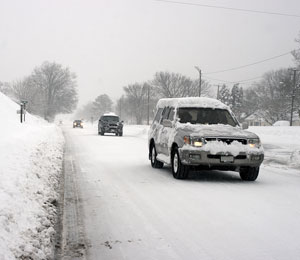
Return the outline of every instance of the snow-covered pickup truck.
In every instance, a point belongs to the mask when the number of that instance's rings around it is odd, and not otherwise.
[[[178,98],[160,99],[158,102],[156,115],[150,128],[148,137],[149,153],[149,158],[153,168],[159,168],[163,167],[164,163],[172,166],[172,172],[175,179],[183,179],[187,178],[191,167],[198,169],[212,169],[238,171],[242,180],[253,181],[258,177],[259,172],[259,168],[264,158],[264,152],[259,137],[254,133],[244,130],[228,106],[215,99],[198,97],[200,98]]]

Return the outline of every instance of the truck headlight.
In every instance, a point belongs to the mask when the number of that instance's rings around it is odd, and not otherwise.
[[[198,147],[202,147],[203,145],[203,141],[201,140],[194,140],[192,144],[194,145],[192,146]]]
[[[203,138],[192,138],[189,136],[185,136],[184,139],[184,143],[188,145],[191,145],[195,147],[202,147],[204,143],[203,140]]]
[[[252,148],[260,148],[261,144],[260,139],[258,138],[254,138],[256,139],[249,139],[248,141],[248,145]]]

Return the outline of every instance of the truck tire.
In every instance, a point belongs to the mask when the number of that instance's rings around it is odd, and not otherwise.
[[[179,155],[178,149],[177,147],[173,150],[171,158],[171,162],[173,177],[176,179],[186,179],[188,176],[189,170],[189,166],[187,165],[182,164]]]
[[[239,171],[241,179],[245,181],[255,181],[257,179],[259,172],[259,167],[241,167]]]
[[[157,160],[157,153],[155,147],[155,146],[153,143],[150,147],[150,154],[151,166],[154,168],[161,168],[163,167],[163,163]]]

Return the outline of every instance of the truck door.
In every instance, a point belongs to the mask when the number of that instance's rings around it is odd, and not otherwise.
[[[164,155],[169,156],[170,156],[169,151],[169,140],[174,130],[174,125],[172,124],[168,126],[164,126],[163,124],[163,120],[165,119],[169,121],[168,123],[173,122],[174,120],[174,109],[173,107],[169,107],[165,114],[163,115],[161,123],[162,124],[161,139],[161,150]]]

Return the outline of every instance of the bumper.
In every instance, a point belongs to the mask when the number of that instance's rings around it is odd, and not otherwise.
[[[197,166],[207,166],[211,168],[216,168],[230,167],[234,168],[243,167],[259,167],[263,161],[264,157],[264,153],[241,153],[237,156],[233,156],[229,154],[220,153],[212,154],[206,151],[189,150],[185,149],[179,149],[180,154],[181,162],[186,165]]]
[[[122,128],[112,127],[103,127],[104,132],[107,133],[118,133],[122,132],[123,129]]]

